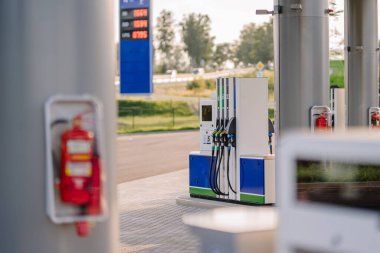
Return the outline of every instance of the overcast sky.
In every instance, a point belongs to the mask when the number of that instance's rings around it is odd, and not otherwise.
[[[254,14],[257,9],[264,9],[273,10],[273,0],[151,0],[153,3],[153,11],[154,25],[155,25],[157,17],[161,11],[165,9],[174,12],[176,22],[181,21],[184,15],[191,13],[200,13],[207,14],[210,16],[212,23],[212,35],[216,37],[216,43],[231,42],[238,39],[241,30],[243,26],[252,22],[258,23],[262,23],[269,20],[270,16],[258,16]],[[331,22],[331,25],[337,26],[343,35],[344,24],[343,14],[339,19]],[[116,11],[115,19],[116,33],[115,37],[118,41],[119,28],[118,21],[118,11]],[[343,9],[344,0],[337,0],[338,5],[338,9]],[[114,0],[118,10],[119,0]]]
[[[261,23],[269,20],[269,16],[259,16],[255,15],[256,9],[273,9],[273,0],[153,0],[153,10],[154,24],[155,24],[157,17],[161,11],[165,9],[174,12],[176,22],[181,21],[183,16],[190,13],[200,13],[207,14],[210,16],[212,23],[212,35],[216,37],[216,43],[225,42],[231,42],[237,39],[243,26],[252,22]],[[118,17],[116,17],[115,24],[117,28],[116,34],[118,34]],[[118,0],[114,1],[118,4]]]
[[[161,10],[166,9],[171,10],[175,15],[175,20],[181,20],[184,15],[193,12],[207,14],[210,16],[212,23],[212,33],[216,38],[216,43],[225,42],[231,42],[237,39],[243,26],[252,22],[260,23],[269,20],[269,16],[257,16],[255,13],[256,9],[273,9],[273,0],[154,0],[155,15],[158,15]]]

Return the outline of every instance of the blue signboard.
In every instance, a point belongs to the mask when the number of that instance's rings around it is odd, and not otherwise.
[[[154,92],[152,83],[153,75],[153,53],[152,40],[151,7],[150,9],[151,0],[120,0],[120,92],[123,94],[146,94]]]

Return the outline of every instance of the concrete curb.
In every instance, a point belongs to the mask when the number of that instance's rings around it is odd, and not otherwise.
[[[192,198],[188,195],[183,195],[176,198],[176,204],[178,205],[194,207],[202,208],[206,208],[213,209],[211,208],[231,207],[241,207],[241,205],[237,204],[216,201],[204,199],[194,198]]]

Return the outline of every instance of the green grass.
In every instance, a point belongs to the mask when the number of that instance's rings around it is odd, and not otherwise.
[[[122,99],[118,100],[118,105],[119,109],[118,114],[118,134],[141,132],[164,131],[192,129],[199,129],[199,101],[172,101],[168,100],[164,101],[148,101],[129,97],[128,100]],[[344,61],[334,60],[330,62],[330,67],[333,71],[330,80],[331,85],[336,85],[340,87],[344,87]],[[186,89],[186,84],[173,86],[169,85],[161,86],[155,90],[160,90],[160,95],[169,95],[182,96],[186,97],[192,94],[187,92],[193,92]],[[274,100],[274,71],[265,71],[264,76],[268,78],[269,84],[269,96],[270,102]],[[203,93],[208,92],[205,96],[209,97],[214,90],[201,88],[203,89],[197,92]],[[256,73],[251,72],[238,77],[255,77]],[[274,120],[274,110],[269,108],[269,118]]]
[[[333,73],[330,77],[330,85],[333,86],[337,86],[340,88],[344,88],[344,71],[345,73],[344,65],[344,61],[342,60],[334,60],[330,61],[330,69],[332,69]]]
[[[192,97],[209,98],[214,90],[215,89],[209,88],[206,85],[204,88],[194,89],[189,89],[188,87],[188,83],[181,83],[179,84],[174,84],[156,85],[154,88],[154,95],[158,96],[162,96],[183,97]]]
[[[380,181],[380,171],[378,166],[365,165],[361,165],[338,163],[326,163],[326,164],[318,162],[299,162],[298,166],[297,175],[297,179],[298,183],[307,183],[330,182],[371,182]]]
[[[119,107],[118,116],[118,133],[120,134],[142,132],[170,131],[177,130],[182,130],[195,129],[199,128],[199,119],[197,102],[173,101],[155,101],[133,100],[119,100],[118,103]]]
[[[188,116],[175,116],[173,122],[173,116],[170,114],[157,116],[136,116],[133,118],[132,116],[124,117],[120,117],[118,121],[118,133],[121,134],[129,133],[146,132],[152,132],[167,131],[180,130],[199,129],[199,119],[196,115]]]
[[[119,101],[118,134],[145,132],[173,131],[178,130],[182,130],[199,129],[199,118],[197,109],[193,103],[188,103],[181,101]],[[269,118],[274,120],[274,110],[269,108]]]
[[[273,122],[275,117],[274,109],[269,109],[268,112],[268,116]]]
[[[133,100],[118,100],[118,109],[119,107],[118,115],[119,117],[132,116],[132,115],[137,116],[148,116],[165,115],[170,111],[175,110],[175,114],[178,116],[189,116],[194,114],[195,102],[177,101],[166,100],[164,101],[155,101]]]

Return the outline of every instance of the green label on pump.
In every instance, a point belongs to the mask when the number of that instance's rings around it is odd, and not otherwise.
[[[224,98],[225,94],[223,93],[225,92],[224,88],[224,84],[223,82],[222,89],[222,109],[224,109]]]
[[[198,195],[212,197],[216,197],[216,195],[211,189],[207,188],[191,187],[189,189],[189,193],[194,195]]]
[[[217,106],[219,110],[220,107],[220,83],[218,79],[217,84]]]
[[[240,200],[244,202],[247,202],[257,204],[265,204],[265,196],[261,195],[257,195],[241,193],[240,196]]]

